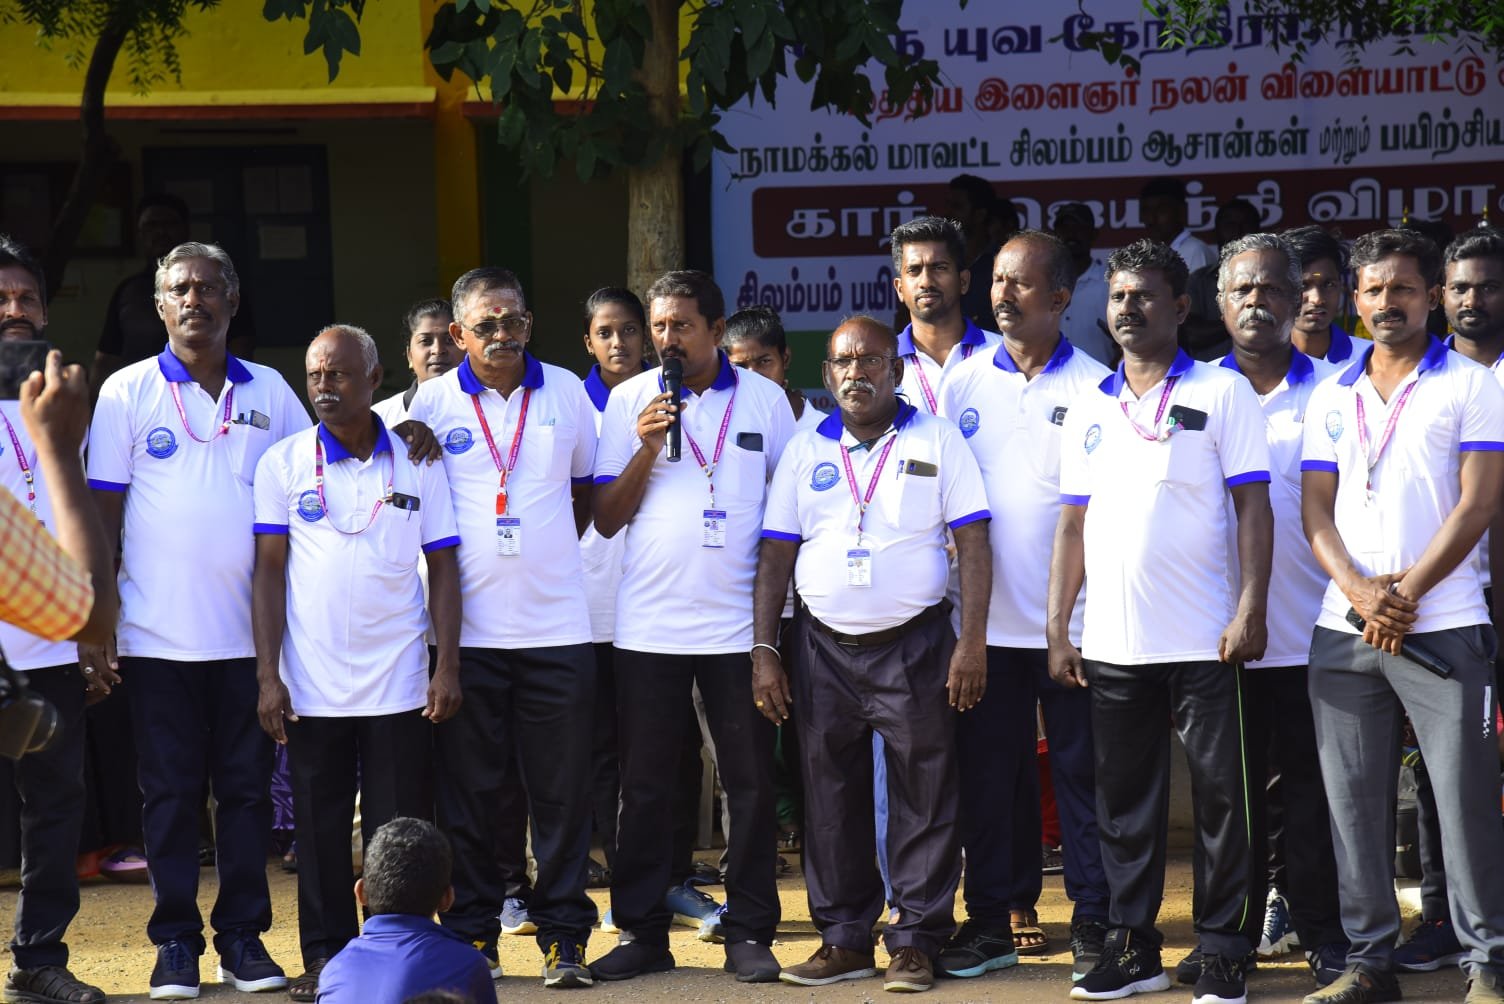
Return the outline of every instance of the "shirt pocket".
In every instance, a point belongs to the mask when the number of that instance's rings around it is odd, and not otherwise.
[[[880,508],[882,522],[890,529],[908,532],[917,532],[937,525],[943,519],[940,494],[941,478],[938,464],[929,459],[905,459],[897,463],[896,470],[884,470],[882,479],[893,483],[878,485],[876,495],[885,502]]]
[[[1162,466],[1156,464],[1156,472],[1160,474],[1160,480],[1168,484],[1189,485],[1200,485],[1215,477],[1220,478],[1220,467],[1210,437],[1203,430],[1182,430],[1173,434],[1167,441],[1157,444]]]
[[[248,486],[253,484],[257,465],[261,457],[275,441],[269,430],[261,429],[249,424],[237,424],[231,426],[226,436],[232,469],[238,478]]]
[[[538,472],[539,476],[550,483],[569,479],[570,453],[573,441],[567,428],[557,425],[541,425],[526,429],[523,450],[532,453],[528,466]]]
[[[729,435],[720,460],[715,471],[714,481],[717,504],[733,501],[751,505],[759,505],[763,500],[767,485],[767,471],[765,454],[761,451],[749,449],[737,445]],[[697,463],[686,445],[682,462]]]
[[[420,498],[418,502],[419,510],[400,509],[389,502],[383,504],[366,536],[370,538],[373,559],[377,567],[388,573],[399,573],[410,570],[416,575],[415,563],[421,561],[421,534],[422,518],[421,507],[426,501]]]

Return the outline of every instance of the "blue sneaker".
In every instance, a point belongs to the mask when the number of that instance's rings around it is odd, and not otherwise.
[[[1261,941],[1255,951],[1260,959],[1270,959],[1287,954],[1294,948],[1299,946],[1299,940],[1291,921],[1287,901],[1277,889],[1271,887],[1268,893]]]
[[[725,909],[710,896],[688,883],[669,888],[665,896],[665,904],[672,913],[674,922],[684,926],[696,928],[699,940],[707,942],[722,942],[720,916]]]
[[[153,1000],[172,1000],[195,999],[200,995],[200,980],[198,954],[182,941],[172,940],[163,943],[157,947],[157,961],[150,978],[149,997]]]
[[[505,899],[499,918],[501,933],[507,935],[530,935],[537,933],[537,927],[530,919],[525,902],[515,896]]]
[[[287,989],[288,980],[284,971],[273,961],[257,934],[245,934],[229,945],[227,950],[221,953],[218,974],[220,982],[232,984],[238,992],[262,992]]]
[[[1405,972],[1429,972],[1456,964],[1465,954],[1449,919],[1422,920],[1422,921],[1394,951],[1392,958],[1395,967]]]

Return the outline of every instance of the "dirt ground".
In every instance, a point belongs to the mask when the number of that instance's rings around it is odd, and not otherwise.
[[[114,1001],[144,1001],[154,955],[143,931],[152,904],[149,888],[96,881],[84,887],[80,914],[69,932],[75,974],[104,988]],[[671,945],[679,966],[675,971],[616,984],[600,984],[577,995],[596,1001],[820,1001],[835,1004],[883,998],[880,979],[862,980],[813,989],[780,985],[740,985],[722,971],[723,948],[698,942],[692,930],[675,927]],[[974,980],[942,980],[928,998],[934,1001],[1034,1002],[1067,1000],[1070,966],[1068,943],[1069,905],[1058,876],[1047,876],[1039,913],[1051,941],[1052,955],[1024,959],[1020,966]],[[1164,957],[1167,970],[1192,947],[1190,862],[1188,852],[1171,859],[1161,925],[1166,937]],[[541,988],[541,958],[532,937],[503,937],[499,952],[507,975],[497,985],[499,1001],[557,999],[558,993]],[[819,944],[810,922],[802,878],[796,866],[780,880],[784,919],[774,951],[786,965],[804,960]],[[276,921],[265,941],[272,954],[292,975],[299,971],[295,878],[268,864]],[[1258,1001],[1297,1001],[1314,986],[1302,957],[1297,954],[1260,966],[1249,982],[1250,999]],[[1452,971],[1403,977],[1403,991],[1409,1001],[1458,1001],[1463,996],[1462,974]],[[241,994],[212,982],[215,962],[212,954],[204,958],[202,1000],[262,1004],[287,1000],[283,994]],[[207,917],[216,886],[213,870],[204,870],[200,904]],[[13,881],[0,890],[0,914],[13,914],[17,890]],[[611,938],[597,932],[586,952],[592,959],[608,950]],[[1149,1000],[1189,999],[1189,988],[1177,986],[1166,993],[1144,996]],[[608,905],[606,890],[590,893],[602,910]],[[706,891],[722,899],[723,889],[709,886]],[[9,967],[8,951],[0,962]],[[879,966],[887,960],[879,949]]]

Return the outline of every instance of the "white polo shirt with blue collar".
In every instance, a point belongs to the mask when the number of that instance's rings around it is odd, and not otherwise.
[[[1305,666],[1308,662],[1313,630],[1329,578],[1314,556],[1303,529],[1301,506],[1301,461],[1305,420],[1310,397],[1319,383],[1338,371],[1337,366],[1293,350],[1286,377],[1268,394],[1258,395],[1264,413],[1271,464],[1270,502],[1274,518],[1272,563],[1267,605],[1267,644],[1264,658],[1247,664],[1248,668]],[[1234,355],[1229,354],[1216,363],[1233,372],[1240,372]],[[1231,553],[1236,561],[1235,519],[1230,517]]]
[[[1217,660],[1220,636],[1235,613],[1237,585],[1229,490],[1241,484],[1270,481],[1270,463],[1263,411],[1248,380],[1221,367],[1194,361],[1180,350],[1163,380],[1136,399],[1121,368],[1077,399],[1068,412],[1062,433],[1061,504],[1085,506],[1084,543],[1087,592],[1081,646],[1083,657],[1120,666]]]
[[[929,414],[936,414],[939,406],[939,397],[945,381],[962,363],[976,354],[981,354],[1000,343],[1003,336],[997,332],[981,329],[968,319],[962,338],[950,351],[943,366],[917,347],[913,339],[912,324],[906,327],[898,335],[897,356],[904,362],[904,373],[898,391],[909,403]]]
[[[1352,358],[1356,345],[1360,340],[1356,339],[1334,323],[1329,326],[1329,349],[1323,358],[1327,363],[1337,364],[1346,362]]]
[[[591,639],[572,498],[572,484],[588,482],[593,467],[596,441],[594,409],[578,376],[526,354],[522,381],[509,397],[481,383],[466,358],[457,368],[421,384],[409,408],[409,417],[430,427],[440,443],[462,544],[459,555],[462,608],[461,647],[501,649],[536,648],[585,643]],[[508,463],[520,420],[523,426],[515,466],[507,478],[507,514],[498,513],[499,468],[486,439],[486,427],[503,466]],[[503,519],[521,521],[503,547],[503,534],[514,530]],[[482,426],[476,408],[482,409],[487,422]]]
[[[638,652],[672,654],[727,654],[748,652],[752,643],[752,590],[769,481],[793,433],[794,417],[783,388],[752,371],[738,369],[721,353],[716,377],[701,395],[684,388],[682,456],[679,462],[669,462],[662,451],[655,460],[639,508],[622,532],[627,534],[616,612],[615,647]],[[663,392],[660,368],[630,378],[612,391],[603,417],[595,480],[598,485],[616,480],[643,444],[636,432],[638,417],[649,401]],[[691,437],[709,464],[728,408],[732,414],[712,484],[692,452]]]
[[[1490,532],[1486,531],[1480,540],[1477,551],[1477,558],[1484,587],[1491,588],[1492,584],[1490,549]],[[1487,367],[1504,386],[1504,354]],[[1445,338],[1445,343],[1449,349],[1456,350],[1455,340],[1457,336],[1453,333]]]
[[[865,634],[900,626],[945,598],[948,577],[947,530],[991,518],[979,467],[956,427],[900,399],[892,428],[864,446],[846,430],[839,413],[826,417],[816,429],[796,434],[775,473],[761,536],[800,543],[793,575],[795,590],[817,620],[842,633]],[[849,568],[854,550],[865,552],[867,585],[854,585]],[[862,516],[853,492],[865,499],[872,487],[870,506]],[[842,448],[851,461],[848,474]]]
[[[92,489],[125,493],[117,650],[123,656],[192,662],[255,657],[251,620],[251,583],[254,561],[252,483],[259,458],[276,442],[311,425],[310,419],[294,392],[274,369],[228,357],[226,382],[217,400],[198,385],[168,346],[159,356],[129,365],[109,377],[102,385],[91,425],[88,472]],[[180,415],[172,393],[175,387],[183,407]]]
[[[296,714],[314,717],[377,716],[409,711],[426,705],[428,657],[425,636],[428,619],[419,571],[420,555],[460,545],[444,466],[410,462],[405,445],[372,413],[378,434],[371,456],[363,461],[353,455],[321,424],[280,441],[260,458],[255,476],[255,533],[287,536],[286,579],[286,622],[279,670]],[[316,483],[322,449],[322,488]]]
[[[622,574],[622,565],[627,530],[623,529],[611,538],[604,537],[596,530],[593,521],[580,539],[580,549],[593,643],[611,643],[614,635],[616,600]],[[595,428],[598,437],[611,390],[603,381],[598,364],[592,367],[582,383],[594,408]]]
[[[979,465],[992,518],[989,528],[993,567],[992,590],[987,620],[988,646],[1045,649],[1047,592],[1052,545],[1059,514],[1062,428],[1071,406],[1086,391],[1093,390],[1111,371],[1062,336],[1043,370],[1031,380],[1019,370],[1003,342],[991,353],[977,354],[957,368],[940,393],[941,415],[956,424]],[[1084,588],[1072,615],[1071,638],[1079,642],[1085,594]]]
[[[1335,473],[1338,477],[1334,515],[1336,528],[1355,567],[1364,577],[1399,571],[1414,565],[1460,500],[1460,463],[1462,454],[1474,451],[1504,451],[1504,391],[1489,370],[1448,349],[1441,340],[1431,335],[1429,347],[1411,374],[1392,390],[1386,403],[1378,394],[1365,370],[1374,347],[1369,346],[1345,370],[1322,383],[1312,395],[1304,435],[1302,470]],[[1423,633],[1489,623],[1478,561],[1464,560],[1421,598],[1413,631]],[[1351,604],[1334,582],[1326,587],[1318,625],[1329,630],[1357,633],[1344,617]],[[1381,451],[1380,445],[1392,420],[1393,433]],[[1363,433],[1359,434],[1361,400]]]

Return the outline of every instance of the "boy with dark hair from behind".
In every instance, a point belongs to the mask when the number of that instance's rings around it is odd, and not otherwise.
[[[454,895],[451,883],[452,855],[447,839],[432,823],[400,816],[381,826],[366,850],[363,876],[355,885],[355,897],[369,912],[362,934],[332,958],[320,976],[317,1000],[321,1004],[397,1004],[430,991],[451,991],[477,1004],[494,1004],[496,997],[489,966],[482,953],[436,923],[432,917],[449,906]]]

